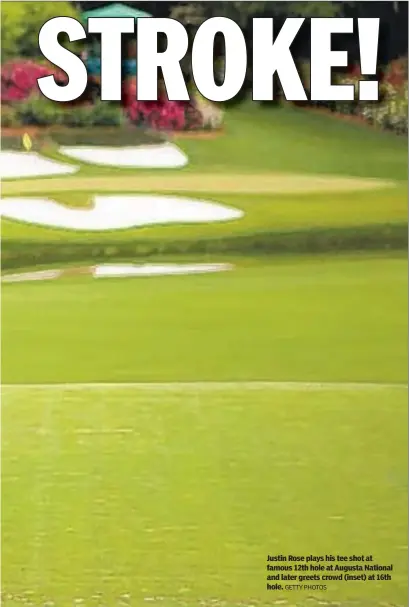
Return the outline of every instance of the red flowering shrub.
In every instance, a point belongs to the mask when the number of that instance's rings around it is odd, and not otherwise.
[[[165,102],[156,101],[148,102],[134,100],[125,110],[130,121],[139,126],[143,126],[159,130],[182,130],[201,127],[200,114],[193,109],[189,107],[183,102],[173,102],[169,101]]]
[[[190,130],[203,127],[203,120],[200,112],[192,102],[169,101],[166,96],[165,92],[161,90],[157,101],[138,101],[136,98],[136,81],[133,79],[125,83],[123,93],[123,103],[127,117],[130,121],[138,126],[144,126],[152,129],[169,131],[180,130]]]
[[[27,60],[13,60],[3,65],[1,69],[1,98],[3,103],[15,104],[20,118],[24,124],[36,124],[43,125],[68,123],[71,116],[74,125],[94,123],[93,115],[97,112],[99,107],[107,107],[108,115],[108,123],[112,124],[112,117],[108,107],[105,102],[94,103],[88,107],[87,111],[79,109],[75,112],[67,113],[68,119],[64,114],[62,104],[53,104],[41,96],[36,79],[52,74],[60,84],[66,83],[67,77],[65,73],[54,67]],[[213,122],[208,119],[206,112],[194,98],[190,101],[181,102],[168,100],[164,86],[159,86],[159,97],[157,101],[137,101],[136,96],[136,78],[131,78],[124,82],[122,94],[124,117],[136,125],[158,130],[170,131],[199,129],[204,127],[213,128]],[[115,121],[118,117],[115,112]]]
[[[11,103],[26,100],[31,96],[40,93],[36,79],[53,74],[57,80],[62,83],[66,82],[67,77],[65,73],[57,68],[45,65],[29,60],[13,60],[4,64],[1,68],[1,99],[3,103]]]

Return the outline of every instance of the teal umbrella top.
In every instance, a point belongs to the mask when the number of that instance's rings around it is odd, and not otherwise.
[[[87,11],[82,13],[82,18],[85,22],[88,18],[95,17],[105,17],[109,18],[128,17],[132,17],[135,19],[143,17],[152,17],[152,15],[141,10],[133,8],[127,5],[120,3],[113,3],[115,4],[106,5],[103,7]]]

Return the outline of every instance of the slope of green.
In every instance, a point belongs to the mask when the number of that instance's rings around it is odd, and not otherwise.
[[[380,178],[389,178],[407,181],[407,143],[404,137],[400,138],[389,133],[381,132],[360,125],[352,124],[326,116],[288,106],[275,110],[256,107],[250,104],[244,108],[229,111],[226,122],[227,137],[199,142],[186,140],[181,142],[183,148],[192,161],[189,170],[197,168],[225,171],[229,167],[239,168],[244,172],[255,172],[259,170],[301,173],[334,174]]]
[[[189,165],[182,170],[186,172],[212,172],[230,173],[238,170],[244,173],[252,173],[276,171],[280,172],[330,174],[393,179],[407,181],[407,161],[408,155],[406,138],[389,133],[375,130],[366,126],[349,123],[329,116],[295,108],[288,105],[278,109],[262,108],[251,102],[227,111],[225,121],[225,133],[218,137],[206,139],[176,139],[176,143],[185,151],[189,158]],[[81,174],[131,174],[133,169],[117,170],[83,165]],[[53,152],[52,156],[67,159]],[[158,171],[159,175],[170,171]]]

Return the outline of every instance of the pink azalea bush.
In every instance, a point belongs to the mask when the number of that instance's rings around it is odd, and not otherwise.
[[[171,131],[189,130],[203,128],[204,124],[202,115],[193,102],[168,101],[165,90],[160,90],[157,101],[138,101],[136,98],[136,81],[133,79],[125,84],[123,96],[125,112],[129,120],[134,124],[158,130]]]
[[[125,110],[130,121],[139,126],[145,126],[154,129],[168,131],[173,131],[188,130],[202,128],[203,124],[202,117],[196,108],[188,102],[177,102],[171,101],[163,102],[159,101],[147,102],[134,100]]]
[[[65,73],[52,66],[29,60],[12,60],[1,66],[1,102],[13,112],[3,123],[3,127],[12,122],[19,116],[23,123],[41,125],[66,124],[71,115],[76,126],[93,124],[93,113],[97,113],[99,105],[106,107],[109,115],[107,119],[109,124],[112,124],[112,112],[106,103],[93,104],[84,110],[81,106],[71,109],[66,118],[66,109],[43,98],[38,87],[37,79],[51,74],[62,83],[66,82],[67,77]],[[164,131],[173,131],[220,128],[222,120],[222,112],[192,95],[192,101],[181,102],[168,100],[164,86],[160,87],[158,101],[137,101],[136,96],[136,79],[130,78],[123,85],[123,118],[136,125]],[[115,125],[118,120],[115,113]]]
[[[29,60],[12,60],[1,66],[1,97],[2,103],[12,103],[22,101],[27,99],[33,95],[39,94],[37,79],[52,74],[61,82],[65,82],[67,77],[66,74],[57,68]]]

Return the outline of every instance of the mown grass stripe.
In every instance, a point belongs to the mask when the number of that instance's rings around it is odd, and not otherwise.
[[[110,382],[68,383],[24,384],[3,384],[2,389],[26,389],[69,390],[128,389],[167,390],[206,390],[265,389],[301,392],[319,390],[333,390],[360,391],[391,389],[407,389],[408,385],[404,383],[339,382],[335,382],[267,381],[258,381],[210,381],[174,382],[134,382],[114,383]]]
[[[52,177],[45,179],[31,179],[3,181],[2,188],[2,195],[46,193],[71,191],[116,192],[126,191],[141,192],[151,191],[156,192],[234,193],[251,194],[269,193],[278,194],[298,194],[326,192],[350,192],[393,188],[398,185],[396,181],[383,179],[348,177],[333,175],[321,175],[273,173],[247,174],[187,173],[183,172],[172,175],[155,175],[151,174],[111,176],[77,176],[69,178]]]

